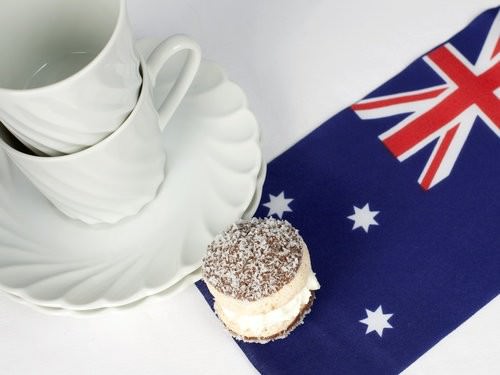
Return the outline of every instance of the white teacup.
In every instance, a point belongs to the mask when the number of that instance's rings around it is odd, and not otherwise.
[[[166,155],[162,140],[161,133],[166,124],[165,118],[170,117],[170,105],[167,98],[157,111],[154,106],[152,94],[154,82],[162,64],[161,59],[148,59],[148,63],[141,61],[143,83],[137,103],[130,115],[120,127],[108,137],[95,145],[74,154],[51,157],[36,156],[20,151],[15,140],[5,127],[0,127],[0,147],[9,155],[11,159],[30,180],[57,208],[67,215],[90,224],[101,223],[114,223],[127,216],[133,215],[154,198],[160,185],[165,177]]]
[[[36,154],[52,156],[75,153],[99,142],[119,127],[131,112],[137,101],[141,84],[138,56],[134,48],[134,42],[126,11],[125,0],[10,0],[2,4],[0,15],[0,48],[2,55],[0,62],[0,121],[26,146]],[[184,69],[179,78],[177,87],[172,90],[168,100],[171,107],[166,113],[173,113],[193,78],[198,66],[191,65],[191,69]],[[200,59],[199,47],[187,38],[162,46],[151,59],[162,61],[165,54],[172,54],[181,49],[191,49],[191,59]]]

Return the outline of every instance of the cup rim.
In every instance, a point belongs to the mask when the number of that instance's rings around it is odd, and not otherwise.
[[[151,91],[152,83],[149,77],[145,60],[141,55],[140,57],[140,66],[142,74],[142,83],[137,102],[132,111],[118,128],[108,136],[97,143],[74,153],[56,156],[41,156],[28,154],[16,149],[10,145],[0,136],[0,146],[7,154],[14,154],[16,158],[20,158],[39,163],[52,163],[63,162],[82,157],[103,147],[108,143],[113,141],[117,137],[133,122],[135,118],[142,109]],[[4,125],[0,123],[0,125],[7,129]]]
[[[33,94],[44,91],[63,86],[69,82],[73,81],[85,74],[96,65],[111,48],[112,45],[118,37],[119,30],[119,26],[125,22],[127,15],[126,4],[126,0],[119,0],[119,12],[111,35],[105,45],[93,59],[86,65],[83,68],[69,76],[61,80],[44,86],[25,89],[13,89],[5,88],[0,86],[0,93],[9,93],[9,95],[16,95]]]

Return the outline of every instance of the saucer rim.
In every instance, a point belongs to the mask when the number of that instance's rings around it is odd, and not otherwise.
[[[125,298],[121,298],[116,300],[110,300],[105,297],[100,296],[91,302],[79,304],[73,304],[65,300],[63,296],[47,300],[41,300],[26,293],[23,293],[23,287],[17,288],[6,287],[5,285],[0,285],[0,290],[19,298],[25,302],[41,308],[54,309],[60,309],[77,312],[83,311],[118,308],[146,299],[163,292],[178,285],[182,287],[182,280],[188,278],[190,275],[195,274],[201,263],[201,261],[185,266],[181,266],[177,268],[174,275],[165,283],[156,287],[147,287],[139,288],[136,292],[129,295]],[[257,207],[260,200],[255,198],[255,194],[258,190],[258,179],[264,166],[264,173],[265,171],[265,165],[260,147],[260,139],[261,135],[257,120],[255,118],[255,130],[258,138],[256,142],[260,153],[256,157],[256,165],[259,165],[254,183],[253,195],[248,198],[248,204],[240,216],[248,214]],[[136,47],[141,43],[156,43],[156,39],[148,38],[136,42]],[[225,81],[235,83],[228,79],[223,68],[219,67],[225,76]],[[244,109],[248,111],[253,115],[249,108],[245,105]],[[258,198],[260,198],[261,190],[258,193]],[[203,59],[204,61],[211,62],[210,60]],[[252,166],[252,171],[256,168]],[[265,172],[263,178],[265,178]]]

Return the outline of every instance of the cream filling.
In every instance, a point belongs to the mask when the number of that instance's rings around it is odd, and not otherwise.
[[[299,315],[302,307],[307,304],[311,296],[311,290],[316,290],[320,288],[320,286],[313,272],[311,272],[305,287],[294,297],[291,300],[281,307],[263,314],[242,315],[228,309],[220,307],[226,317],[239,327],[242,332],[248,332],[256,336],[264,334],[269,327],[272,327],[292,320]]]

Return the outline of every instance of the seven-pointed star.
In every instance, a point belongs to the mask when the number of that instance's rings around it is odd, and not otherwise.
[[[370,203],[366,203],[364,207],[360,208],[353,206],[354,210],[354,214],[347,217],[347,218],[355,222],[354,223],[352,230],[362,227],[367,234],[370,226],[371,225],[379,225],[377,221],[373,218],[378,215],[379,211],[370,211],[369,204]]]
[[[289,203],[293,201],[293,199],[289,199],[285,198],[284,191],[283,191],[277,196],[269,194],[270,201],[262,205],[269,208],[267,216],[271,216],[275,214],[281,219],[284,212],[292,212],[292,210],[289,206]]]
[[[393,328],[391,324],[387,321],[394,315],[392,314],[384,314],[381,305],[374,311],[370,311],[372,310],[365,309],[367,316],[365,319],[358,321],[367,325],[367,329],[365,335],[375,330],[381,338],[384,331],[383,330],[387,328]]]

